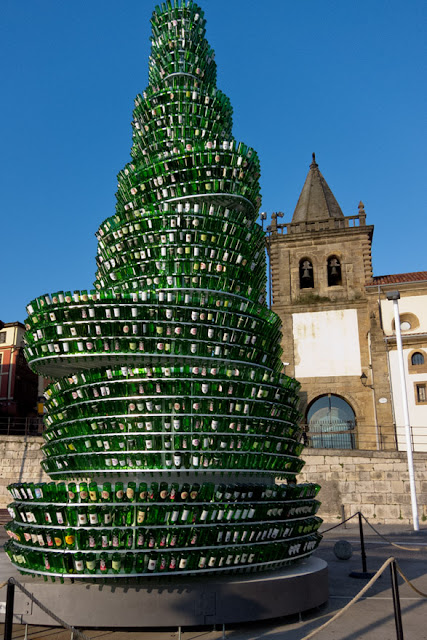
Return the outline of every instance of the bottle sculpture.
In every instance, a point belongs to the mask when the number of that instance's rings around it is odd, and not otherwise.
[[[49,483],[17,483],[9,487],[15,501],[8,507],[13,520],[7,525],[9,558],[23,573],[88,579],[269,570],[289,565],[311,554],[320,541],[317,484],[295,484],[295,476],[302,469],[297,382],[282,373],[280,320],[265,304],[266,269],[264,232],[256,222],[260,205],[259,162],[256,151],[232,138],[232,110],[229,99],[216,87],[216,62],[205,36],[204,13],[192,0],[182,0],[157,6],[153,14],[148,89],[134,101],[132,159],[119,174],[116,212],[99,227],[96,284],[92,291],[57,292],[37,298],[27,306],[26,357],[34,371],[51,379],[46,396],[43,469],[53,480]]]

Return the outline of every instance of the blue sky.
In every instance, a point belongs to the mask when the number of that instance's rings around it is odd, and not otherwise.
[[[263,211],[285,211],[284,221],[290,221],[314,151],[320,168],[346,216],[356,214],[359,200],[364,201],[368,224],[375,224],[373,262],[375,275],[426,270],[425,248],[426,224],[426,47],[427,5],[424,0],[322,0],[275,1],[207,0],[201,3],[207,19],[207,37],[216,54],[219,88],[229,95],[234,109],[234,135],[257,150],[261,159]],[[9,322],[25,319],[26,302],[46,292],[90,288],[94,280],[96,247],[94,234],[101,222],[114,212],[117,173],[129,159],[133,98],[147,86],[150,18],[155,2],[112,0],[3,0],[0,12],[0,53],[3,98],[0,102],[0,139],[2,283],[0,294],[0,319]]]

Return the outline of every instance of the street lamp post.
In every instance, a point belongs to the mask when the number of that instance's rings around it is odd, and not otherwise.
[[[396,337],[400,376],[404,421],[409,475],[411,502],[412,507],[413,527],[415,531],[419,531],[419,524],[415,481],[410,424],[404,364],[402,341],[398,300],[400,299],[400,295],[399,291],[390,291],[386,293],[387,300],[393,300]]]

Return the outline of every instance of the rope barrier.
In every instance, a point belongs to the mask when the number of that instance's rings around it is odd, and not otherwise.
[[[390,557],[382,566],[360,592],[344,607],[325,623],[318,628],[302,638],[301,640],[308,640],[324,629],[341,616],[355,603],[361,598],[364,594],[376,581],[388,566],[392,563],[406,584],[422,597],[427,598],[427,594],[418,589],[404,574],[397,561],[394,557]],[[322,532],[325,533],[334,529],[358,515],[363,518],[373,531],[387,543],[397,548],[410,551],[421,551],[424,549],[417,547],[407,547],[393,542],[388,539],[378,531],[374,527],[361,512],[357,512],[338,524]]]
[[[91,640],[90,638],[71,625],[70,625],[64,621],[51,611],[30,592],[21,584],[15,578],[11,577],[8,582],[13,584],[17,587],[28,597],[45,613],[49,616],[64,628],[68,630],[73,633],[75,637],[80,638],[83,640]]]
[[[404,574],[397,561],[397,559],[395,562],[397,571],[408,586],[412,588],[416,593],[423,597],[427,598],[427,593],[425,593],[421,591],[411,583],[411,582]]]
[[[340,526],[341,526],[353,518],[357,516],[359,512],[355,512],[355,513],[339,523],[321,532],[322,535]]]
[[[425,549],[418,547],[409,547],[401,545],[398,544],[393,542],[388,539],[382,534],[377,530],[375,528],[367,519],[363,514],[362,512],[361,514],[362,518],[363,518],[369,527],[379,536],[389,544],[397,548],[410,551],[422,551]]]
[[[394,557],[389,557],[384,563],[377,572],[354,598],[331,618],[321,626],[302,638],[301,640],[308,640],[313,637],[318,633],[323,630],[333,622],[343,615],[349,608],[361,598],[364,594],[376,581],[384,571],[391,563],[395,561]]]
[[[423,551],[424,549],[420,547],[409,547],[397,544],[388,539],[371,524],[362,512],[355,512],[355,513],[339,523],[325,530],[321,531],[322,535],[336,528],[341,526],[350,520],[355,517],[360,513],[361,517],[365,520],[366,523],[375,533],[389,544],[397,548],[410,551]]]

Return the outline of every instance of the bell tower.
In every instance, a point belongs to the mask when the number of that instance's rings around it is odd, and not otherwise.
[[[349,404],[347,416],[344,422],[351,423],[351,437],[330,439],[334,448],[383,448],[389,428],[392,424],[391,403],[377,407],[373,382],[373,365],[376,357],[372,345],[382,343],[379,339],[380,324],[377,309],[371,308],[365,286],[372,278],[371,247],[374,227],[366,224],[366,216],[363,203],[359,202],[357,214],[345,216],[320,170],[314,152],[307,176],[290,223],[278,223],[278,214],[273,214],[268,239],[268,246],[271,268],[272,308],[280,316],[283,326],[283,360],[288,374],[294,376],[301,382],[301,408],[305,421],[320,422],[317,426],[321,432],[329,417],[328,429],[334,423],[341,432],[340,424]],[[389,385],[382,375],[384,385],[380,392],[382,397],[389,396]],[[322,438],[313,438],[313,446],[322,446]],[[379,429],[378,414],[386,427]],[[339,408],[341,404],[345,408],[344,415]]]
[[[372,276],[371,246],[374,227],[366,225],[366,216],[363,203],[359,203],[357,215],[345,216],[320,170],[313,153],[312,162],[292,218],[291,223],[277,224],[277,215],[273,214],[270,235],[270,250],[272,277],[273,301],[274,308],[286,305],[300,305],[304,302],[314,304],[337,302],[346,303],[361,297],[364,292],[364,285]],[[289,269],[288,280],[284,287],[286,265]]]

